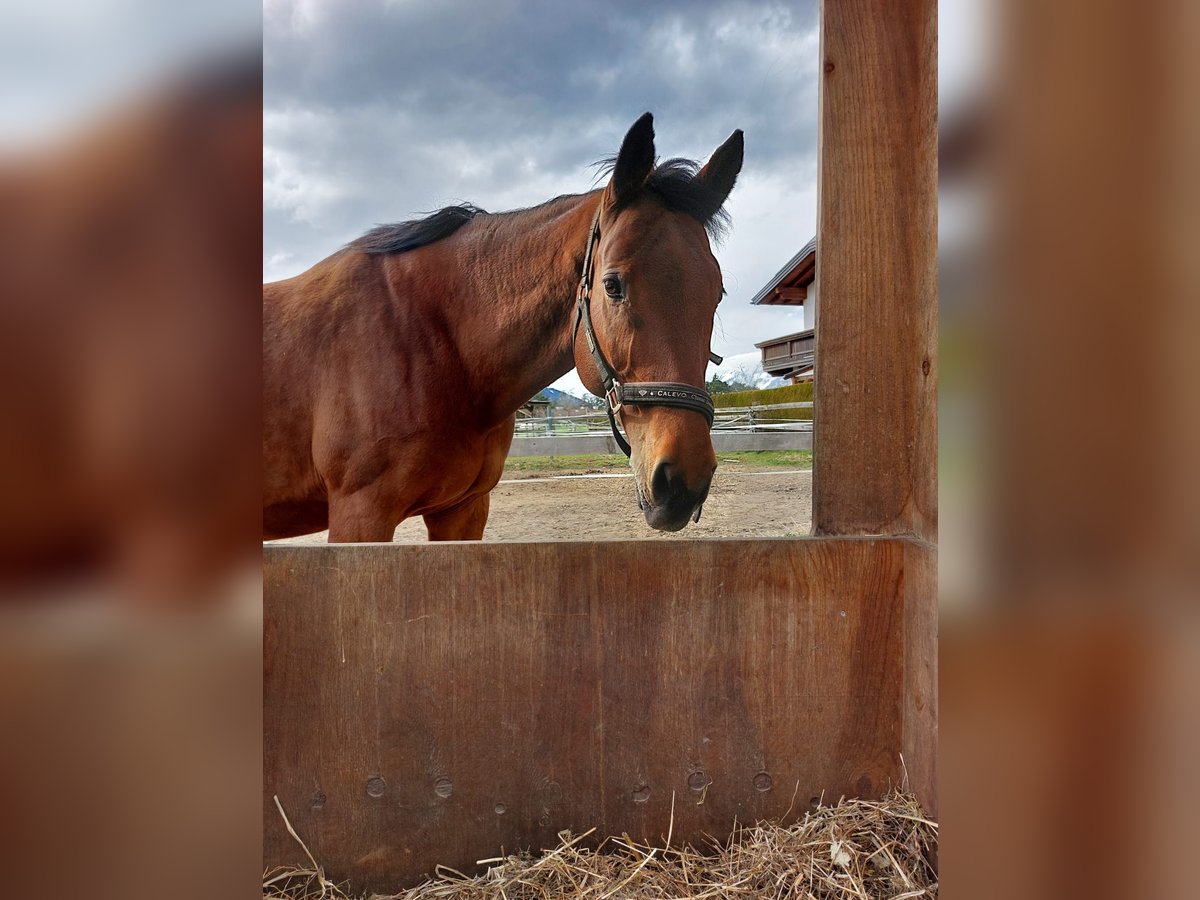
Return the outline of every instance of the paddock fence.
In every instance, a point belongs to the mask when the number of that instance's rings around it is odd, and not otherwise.
[[[812,401],[716,409],[712,431],[714,448],[718,452],[776,450],[812,450]],[[619,453],[605,411],[599,410],[585,413],[524,418],[517,420],[509,456],[548,456]]]

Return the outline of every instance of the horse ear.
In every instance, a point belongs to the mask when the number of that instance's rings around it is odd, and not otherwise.
[[[743,165],[744,151],[744,138],[742,129],[738,129],[714,152],[709,160],[697,173],[697,179],[710,188],[719,200],[718,206],[724,203],[732,190]]]
[[[613,204],[622,205],[627,202],[639,191],[649,175],[654,163],[655,154],[653,120],[652,113],[646,112],[633,124],[624,139],[614,165],[610,186]]]

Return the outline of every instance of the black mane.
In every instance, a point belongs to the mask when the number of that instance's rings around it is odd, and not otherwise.
[[[486,211],[468,203],[444,207],[422,219],[377,226],[350,244],[351,248],[370,254],[390,254],[399,253],[428,245],[448,237],[478,215],[486,215]]]
[[[696,177],[700,167],[696,161],[680,158],[673,158],[656,165],[641,189],[656,196],[667,209],[688,215],[700,222],[714,239],[722,238],[729,228],[730,218],[716,192]],[[395,254],[432,244],[451,235],[479,215],[487,215],[486,211],[468,202],[441,209],[423,218],[399,223],[379,225],[349,244],[350,248],[370,254]],[[615,164],[615,157],[598,162],[601,176],[609,173]],[[563,195],[547,202],[544,206],[571,195]]]

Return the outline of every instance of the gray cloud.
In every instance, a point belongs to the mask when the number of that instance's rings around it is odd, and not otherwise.
[[[520,207],[591,186],[590,163],[614,152],[628,126],[644,110],[654,111],[660,155],[704,158],[736,127],[746,131],[747,165],[731,203],[734,232],[719,254],[731,293],[720,313],[725,351],[745,352],[757,341],[792,326],[785,312],[750,310],[748,298],[813,232],[815,189],[817,40],[815,3],[727,2],[508,2],[381,3],[362,0],[268,0],[264,13],[264,276],[294,275],[377,222],[398,220],[460,199],[492,209]]]

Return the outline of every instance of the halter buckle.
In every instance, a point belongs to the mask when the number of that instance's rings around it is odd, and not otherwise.
[[[622,408],[622,404],[620,396],[621,386],[619,382],[614,381],[612,385],[607,391],[605,396],[611,412],[615,414],[619,412]]]

